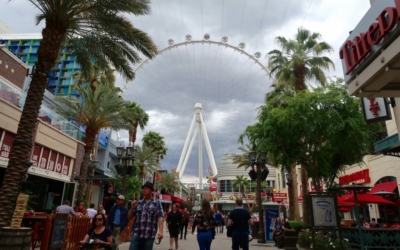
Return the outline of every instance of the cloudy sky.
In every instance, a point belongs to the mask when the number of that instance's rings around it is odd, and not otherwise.
[[[150,122],[144,131],[139,131],[138,142],[146,131],[155,131],[164,136],[168,150],[168,155],[162,162],[162,167],[169,170],[177,166],[194,112],[194,103],[203,103],[203,115],[217,166],[224,153],[237,152],[237,140],[240,133],[244,131],[245,127],[255,122],[256,108],[262,104],[264,96],[270,89],[271,81],[261,67],[242,53],[223,46],[204,44],[189,44],[165,51],[139,69],[135,80],[127,84],[124,98],[138,103],[150,114]],[[278,36],[293,37],[299,27],[304,27],[312,31],[321,33],[323,40],[331,44],[335,50],[330,56],[335,63],[336,69],[325,73],[329,76],[343,76],[338,55],[339,48],[356,25],[369,8],[369,0],[189,0],[152,0],[152,15],[143,17],[129,16],[135,26],[150,34],[160,51],[168,46],[168,40],[172,39],[175,44],[184,42],[186,35],[190,34],[193,41],[202,40],[206,33],[210,35],[210,40],[220,42],[223,36],[228,37],[228,44],[237,46],[242,42],[246,43],[244,50],[251,55],[261,52],[260,64],[266,65],[267,60],[264,55],[277,47],[273,39]],[[35,26],[35,16],[37,10],[27,1],[16,0],[2,4],[0,11],[0,19],[17,33],[38,33],[44,25]],[[186,180],[194,181],[198,173],[198,144],[196,140],[184,174]],[[205,148],[203,152],[204,174],[210,165]],[[125,86],[125,80],[119,77],[116,83],[120,86]],[[127,132],[121,132],[122,139],[127,141]]]

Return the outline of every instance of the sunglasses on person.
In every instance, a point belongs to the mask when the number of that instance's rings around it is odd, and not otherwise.
[[[155,244],[158,245],[161,243],[161,239],[158,239],[158,242],[154,241]]]
[[[103,219],[101,218],[95,218],[96,223],[98,221],[103,221]]]

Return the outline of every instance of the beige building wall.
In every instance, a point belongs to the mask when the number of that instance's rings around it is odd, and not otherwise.
[[[10,34],[15,33],[14,31],[1,20],[0,21],[0,34]]]

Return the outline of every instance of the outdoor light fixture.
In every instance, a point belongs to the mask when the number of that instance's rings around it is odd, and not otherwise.
[[[118,166],[117,172],[120,174],[126,173],[129,175],[131,175],[133,174],[135,169],[134,168],[133,166],[129,165],[130,161],[134,161],[137,155],[137,150],[135,147],[131,146],[129,146],[125,148],[121,146],[116,148],[117,154],[119,160],[122,161],[122,166]]]
[[[266,243],[263,222],[264,224],[264,217],[262,209],[261,188],[261,181],[264,181],[267,177],[269,173],[269,171],[266,165],[266,153],[262,152],[257,156],[256,152],[252,151],[250,151],[248,157],[249,161],[251,165],[252,170],[248,173],[252,181],[256,180],[257,182],[256,195],[257,204],[259,211],[259,228],[258,235],[257,239],[258,243]],[[256,170],[255,171],[254,166],[257,166]]]

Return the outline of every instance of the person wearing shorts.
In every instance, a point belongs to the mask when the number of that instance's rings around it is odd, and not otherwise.
[[[222,226],[221,226],[222,224],[221,219],[222,221],[222,216],[220,212],[218,210],[216,214],[215,213],[216,225],[216,229],[217,233],[220,232],[218,233],[222,233]]]
[[[170,235],[170,246],[169,250],[172,250],[174,241],[175,241],[175,249],[179,248],[178,242],[178,238],[180,231],[180,226],[182,222],[182,215],[177,208],[177,204],[174,204],[171,212],[169,212],[167,219],[168,230]]]

